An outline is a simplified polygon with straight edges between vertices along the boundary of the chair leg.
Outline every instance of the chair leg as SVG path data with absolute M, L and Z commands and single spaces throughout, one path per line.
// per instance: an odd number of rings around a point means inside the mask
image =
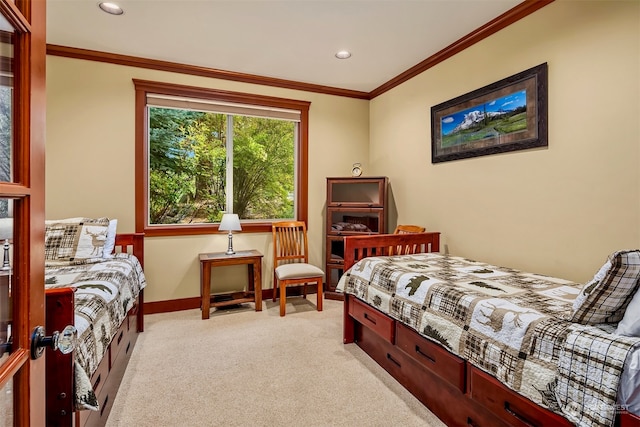
M 274 274 L 273 286 L 272 301 L 275 302 L 276 300 L 277 293 L 278 287 L 278 281 Z
M 306 299 L 307 297 L 307 285 L 306 281 L 303 285 L 303 298 Z
M 285 316 L 286 295 L 286 286 L 283 282 L 280 285 L 280 305 L 279 303 L 280 311 L 280 315 L 281 317 Z
M 322 279 L 317 280 L 317 310 L 322 312 L 323 308 L 323 288 Z

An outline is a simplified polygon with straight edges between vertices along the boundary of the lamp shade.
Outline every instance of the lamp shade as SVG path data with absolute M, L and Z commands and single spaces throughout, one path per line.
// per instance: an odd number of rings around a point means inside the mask
M 219 228 L 220 231 L 242 231 L 241 226 L 239 218 L 237 214 L 223 214 L 223 216 Z

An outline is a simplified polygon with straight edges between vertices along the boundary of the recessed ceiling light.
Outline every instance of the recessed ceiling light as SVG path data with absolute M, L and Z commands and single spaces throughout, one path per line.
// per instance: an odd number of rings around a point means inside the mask
M 336 58 L 341 59 L 346 59 L 350 57 L 351 57 L 351 53 L 349 51 L 343 50 L 341 51 L 340 51 L 335 54 Z
M 124 12 L 122 8 L 116 4 L 115 3 L 107 2 L 100 2 L 99 5 L 100 9 L 107 13 L 115 15 L 122 15 Z

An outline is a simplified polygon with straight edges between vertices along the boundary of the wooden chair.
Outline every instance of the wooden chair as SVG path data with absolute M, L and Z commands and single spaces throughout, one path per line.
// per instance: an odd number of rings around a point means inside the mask
M 323 294 L 323 284 L 324 272 L 319 268 L 308 263 L 308 246 L 306 226 L 303 221 L 283 221 L 272 223 L 274 259 L 273 300 L 275 302 L 278 286 L 280 290 L 280 316 L 285 316 L 286 294 L 286 288 L 290 285 L 303 285 L 303 295 L 306 299 L 306 283 L 317 283 L 317 310 L 322 312 Z
M 396 229 L 395 229 L 393 234 L 411 234 L 424 233 L 427 228 L 415 225 L 397 225 Z M 407 254 L 411 253 L 410 248 L 399 245 L 395 247 L 391 246 L 389 249 L 389 255 L 398 255 Z
M 395 230 L 393 234 L 409 234 L 422 233 L 426 231 L 426 228 L 424 227 L 413 225 L 398 225 Z

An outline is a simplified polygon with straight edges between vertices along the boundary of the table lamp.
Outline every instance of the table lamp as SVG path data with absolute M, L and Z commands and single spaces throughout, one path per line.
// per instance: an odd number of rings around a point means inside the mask
M 4 270 L 10 270 L 10 241 L 13 237 L 13 218 L 9 217 L 10 218 L 0 218 L 0 242 L 3 242 L 3 248 L 4 252 L 3 257 L 3 263 L 1 269 Z
M 228 231 L 228 248 L 226 252 L 227 255 L 235 254 L 232 241 L 233 237 L 232 232 L 235 231 L 242 231 L 241 226 L 239 218 L 237 214 L 223 214 L 223 216 L 219 228 L 220 231 Z

